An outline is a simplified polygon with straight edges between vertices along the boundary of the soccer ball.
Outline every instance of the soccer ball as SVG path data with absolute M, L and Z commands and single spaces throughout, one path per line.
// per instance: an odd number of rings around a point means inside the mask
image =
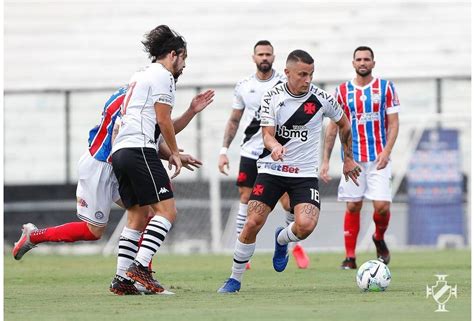
M 357 273 L 356 278 L 357 284 L 359 288 L 365 291 L 376 292 L 384 291 L 390 283 L 391 279 L 391 274 L 389 269 L 383 262 L 376 260 L 370 260 L 361 265 Z

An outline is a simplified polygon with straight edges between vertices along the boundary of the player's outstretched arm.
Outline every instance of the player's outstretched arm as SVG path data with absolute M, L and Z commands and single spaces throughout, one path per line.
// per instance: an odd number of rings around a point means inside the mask
M 328 173 L 329 169 L 329 163 L 331 155 L 335 142 L 336 137 L 338 132 L 338 126 L 331 120 L 326 127 L 324 143 L 323 157 L 320 172 L 320 178 L 327 184 L 331 179 Z
M 180 116 L 173 120 L 174 129 L 176 134 L 180 132 L 187 126 L 194 116 L 203 110 L 209 105 L 213 102 L 214 97 L 215 93 L 214 90 L 207 90 L 201 93 L 200 93 L 193 98 L 188 109 Z
M 358 186 L 359 186 L 357 178 L 360 175 L 361 169 L 357 163 L 353 160 L 352 141 L 352 137 L 350 124 L 345 114 L 343 114 L 342 118 L 336 123 L 339 129 L 339 134 L 341 142 L 344 152 L 343 169 L 343 173 L 347 182 L 349 178 Z
M 201 161 L 189 154 L 185 154 L 183 153 L 184 149 L 179 149 L 180 154 L 179 155 L 180 158 L 182 163 L 182 166 L 186 168 L 191 171 L 195 171 L 193 170 L 199 168 L 202 166 L 202 161 Z M 171 155 L 171 152 L 169 148 L 164 141 L 161 141 L 159 145 L 159 155 L 160 159 L 168 160 Z
M 236 109 L 234 108 L 228 121 L 227 122 L 224 135 L 223 145 L 219 155 L 218 164 L 219 171 L 224 175 L 228 175 L 229 168 L 229 160 L 226 153 L 237 132 L 243 113 L 243 109 Z
M 398 113 L 387 114 L 387 123 L 388 121 L 387 130 L 387 141 L 386 145 L 381 153 L 377 155 L 377 160 L 376 158 L 377 166 L 377 171 L 386 167 L 390 159 L 390 155 L 398 135 L 399 127 L 399 120 Z

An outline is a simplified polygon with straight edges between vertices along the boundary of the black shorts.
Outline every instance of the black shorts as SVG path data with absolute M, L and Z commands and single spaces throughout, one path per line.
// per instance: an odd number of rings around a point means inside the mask
M 245 157 L 241 157 L 240 162 L 239 169 L 239 173 L 237 179 L 236 185 L 240 187 L 248 187 L 252 188 L 255 182 L 257 175 L 257 160 Z
M 249 200 L 256 200 L 264 203 L 269 206 L 272 210 L 282 195 L 286 192 L 288 193 L 290 201 L 290 205 L 293 210 L 297 204 L 304 203 L 309 203 L 315 205 L 320 209 L 320 203 L 318 183 L 318 178 L 304 177 L 300 178 L 296 177 L 286 177 L 273 175 L 263 173 L 265 174 L 258 174 Z
M 122 201 L 127 209 L 137 204 L 143 206 L 157 203 L 167 199 L 173 198 L 173 194 L 169 177 L 160 160 L 155 149 L 151 148 L 122 148 L 112 154 L 112 165 L 119 184 L 119 191 Z

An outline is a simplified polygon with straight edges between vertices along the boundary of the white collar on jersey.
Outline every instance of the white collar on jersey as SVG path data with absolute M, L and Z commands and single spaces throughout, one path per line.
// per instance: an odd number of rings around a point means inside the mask
M 377 77 L 373 77 L 373 78 L 370 83 L 369 83 L 366 85 L 362 87 L 355 84 L 355 78 L 354 78 L 350 81 L 353 86 L 358 89 L 364 89 L 369 87 L 372 86 L 373 83 L 378 79 Z

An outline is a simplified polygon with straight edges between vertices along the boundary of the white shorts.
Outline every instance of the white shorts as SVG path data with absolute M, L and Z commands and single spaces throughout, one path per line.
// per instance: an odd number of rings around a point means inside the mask
M 77 200 L 77 216 L 82 220 L 93 225 L 101 227 L 108 223 L 112 202 L 117 202 L 120 198 L 118 187 L 118 183 L 113 171 L 112 165 L 105 162 L 99 161 L 92 157 L 87 150 L 78 161 L 78 183 L 76 192 Z
M 391 189 L 391 182 L 392 178 L 391 171 L 391 160 L 384 169 L 378 170 L 376 169 L 377 165 L 375 161 L 371 162 L 358 163 L 362 169 L 362 171 L 358 179 L 359 186 L 355 185 L 353 181 L 350 178 L 346 183 L 344 175 L 341 176 L 338 192 L 338 201 L 355 202 L 361 201 L 364 197 L 371 200 L 392 202 Z

